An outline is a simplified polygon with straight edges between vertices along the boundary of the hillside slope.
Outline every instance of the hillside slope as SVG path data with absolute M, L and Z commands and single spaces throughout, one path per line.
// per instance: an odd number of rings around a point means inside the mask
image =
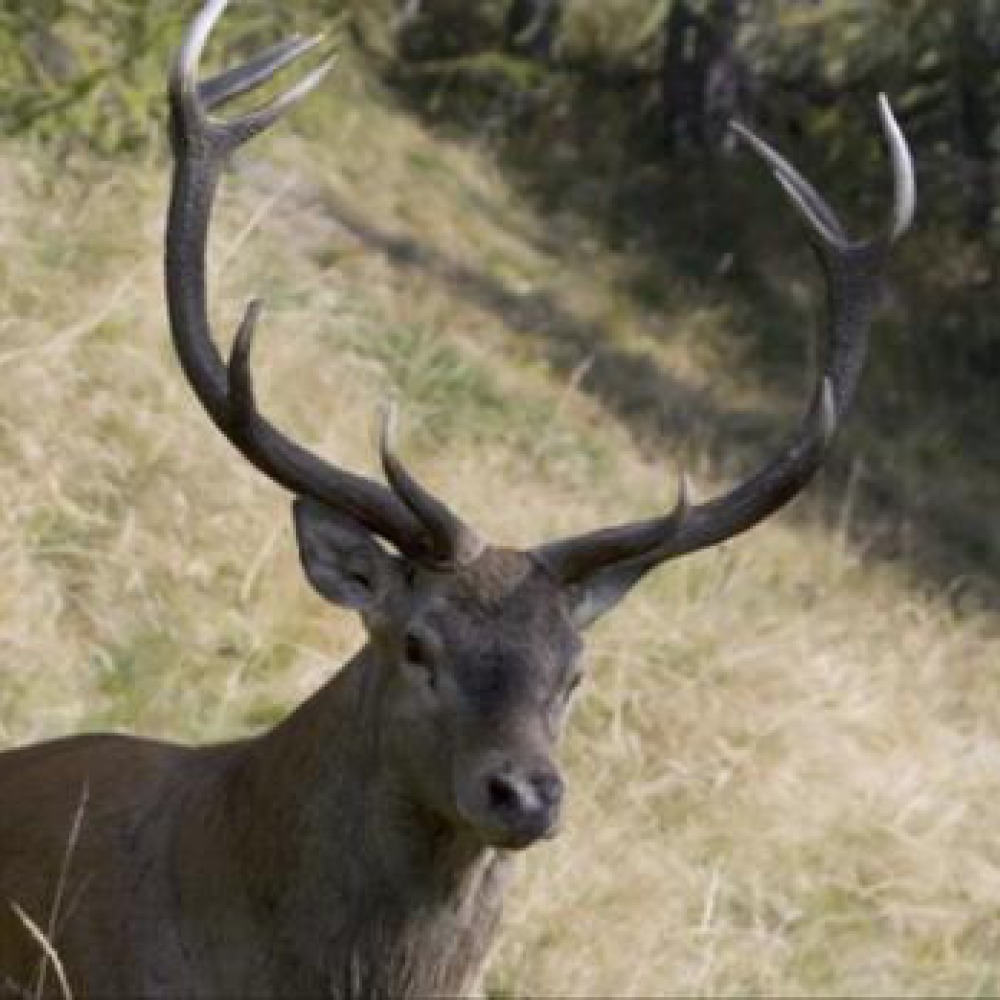
M 880 523 L 858 515 L 855 484 L 872 446 L 854 424 L 837 447 L 842 469 L 784 515 L 742 540 L 664 568 L 592 635 L 591 668 L 569 735 L 570 810 L 562 837 L 529 853 L 485 987 L 491 995 L 824 994 L 991 994 L 1000 988 L 1000 849 L 994 831 L 1000 823 L 1000 628 L 979 590 L 879 549 Z M 731 336 L 747 319 L 730 301 L 724 267 L 705 284 L 664 265 L 663 287 L 650 291 L 629 253 L 597 238 L 564 204 L 547 213 L 484 144 L 435 134 L 363 77 L 347 73 L 283 135 L 250 148 L 227 181 L 214 247 L 217 327 L 230 331 L 251 293 L 268 302 L 256 353 L 260 399 L 277 422 L 354 469 L 373 469 L 373 407 L 390 391 L 403 398 L 405 453 L 422 475 L 495 540 L 517 544 L 657 511 L 671 503 L 679 465 L 689 468 L 701 495 L 719 489 L 781 438 L 806 400 L 805 341 L 779 390 L 752 367 L 764 340 Z M 322 606 L 303 583 L 294 553 L 287 500 L 233 456 L 196 407 L 169 351 L 159 273 L 168 166 L 161 157 L 123 165 L 74 156 L 57 164 L 47 154 L 11 142 L 0 147 L 0 552 L 0 743 L 7 745 L 94 727 L 201 741 L 260 730 L 322 681 L 360 638 L 351 620 Z M 800 318 L 817 317 L 811 284 L 777 280 Z

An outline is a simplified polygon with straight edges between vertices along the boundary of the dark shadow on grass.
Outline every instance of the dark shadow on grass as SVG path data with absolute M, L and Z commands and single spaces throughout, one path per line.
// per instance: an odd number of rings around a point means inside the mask
M 553 293 L 520 295 L 477 267 L 460 262 L 408 235 L 387 231 L 339 203 L 327 206 L 357 238 L 403 268 L 431 276 L 532 342 L 556 371 L 569 375 L 585 362 L 590 366 L 580 388 L 633 430 L 638 441 L 671 449 L 694 435 L 735 477 L 746 473 L 780 441 L 809 394 L 804 370 L 808 342 L 822 316 L 822 289 L 797 226 L 770 178 L 747 156 L 714 161 L 704 156 L 665 160 L 639 78 L 617 88 L 579 76 L 554 82 L 539 94 L 510 93 L 502 82 L 477 79 L 468 93 L 449 75 L 442 88 L 425 74 L 389 79 L 404 103 L 434 129 L 487 144 L 512 182 L 554 233 L 543 249 L 572 262 L 572 248 L 560 234 L 560 219 L 630 262 L 624 291 L 651 315 L 688 300 L 724 298 L 733 321 L 723 353 L 731 351 L 738 377 L 777 401 L 771 415 L 741 411 L 665 370 L 653 357 L 617 347 L 609 331 L 567 310 Z M 873 332 L 871 362 L 853 415 L 824 475 L 832 521 L 849 487 L 852 495 L 851 536 L 865 551 L 904 565 L 916 580 L 1000 610 L 1000 486 L 1000 397 L 996 380 L 974 353 L 944 350 L 937 324 L 966 327 L 1000 311 L 996 289 L 985 290 L 973 304 L 962 282 L 936 285 L 924 276 L 940 249 L 916 233 L 894 261 L 885 304 Z M 843 177 L 830 200 L 850 207 L 851 230 L 872 231 L 886 216 L 889 171 L 883 155 L 874 157 L 871 170 L 859 172 L 808 161 L 809 150 L 790 149 L 804 171 L 818 181 Z M 849 111 L 877 131 L 874 105 Z M 670 337 L 667 325 L 655 323 L 654 336 Z
M 652 355 L 615 346 L 608 330 L 598 323 L 570 312 L 549 292 L 519 294 L 493 276 L 455 260 L 442 251 L 405 234 L 384 229 L 363 218 L 341 199 L 326 193 L 323 208 L 349 233 L 370 249 L 378 251 L 399 268 L 429 276 L 448 288 L 456 297 L 499 319 L 508 330 L 537 339 L 551 368 L 568 377 L 585 367 L 585 374 L 577 383 L 580 389 L 600 401 L 605 408 L 641 432 L 641 439 L 684 439 L 696 427 L 713 428 L 713 436 L 740 450 L 751 449 L 774 432 L 773 423 L 766 415 L 721 405 L 714 395 L 693 388 L 663 368 Z

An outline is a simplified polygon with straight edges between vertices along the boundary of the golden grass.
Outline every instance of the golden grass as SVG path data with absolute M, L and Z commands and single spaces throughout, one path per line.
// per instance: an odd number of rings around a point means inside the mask
M 945 597 L 862 555 L 816 517 L 774 521 L 747 539 L 663 569 L 592 635 L 592 671 L 568 737 L 572 798 L 564 835 L 529 853 L 486 984 L 493 995 L 826 994 L 986 995 L 1000 991 L 1000 749 L 997 621 L 982 613 L 957 614 Z M 72 162 L 57 173 L 42 157 L 12 145 L 0 149 L 0 590 L 0 745 L 101 726 L 201 741 L 258 730 L 319 684 L 359 641 L 358 627 L 311 596 L 296 565 L 287 500 L 237 460 L 194 403 L 169 349 L 158 277 L 165 166 Z M 592 249 L 562 258 L 543 248 L 540 229 L 484 154 L 433 140 L 416 126 L 373 104 L 341 116 L 325 149 L 296 138 L 255 147 L 226 187 L 216 245 L 219 330 L 231 330 L 247 294 L 259 291 L 268 301 L 255 363 L 265 408 L 297 435 L 354 468 L 373 469 L 373 403 L 394 385 L 404 392 L 404 445 L 422 474 L 497 539 L 518 544 L 659 508 L 671 501 L 674 457 L 642 455 L 628 429 L 539 361 L 539 352 L 436 275 L 397 268 L 339 224 L 329 210 L 344 201 L 375 226 L 407 232 L 523 294 L 546 287 L 574 311 L 614 317 L 622 338 L 636 337 L 644 318 L 612 288 L 614 263 Z M 696 453 L 688 457 L 706 492 L 718 470 Z M 695 351 L 680 360 L 691 379 L 708 379 Z M 666 367 L 671 349 L 648 343 L 643 348 Z

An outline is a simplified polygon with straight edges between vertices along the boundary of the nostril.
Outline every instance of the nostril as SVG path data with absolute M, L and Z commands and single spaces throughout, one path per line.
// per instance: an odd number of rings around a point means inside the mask
M 552 772 L 539 772 L 532 777 L 532 784 L 540 802 L 544 808 L 553 809 L 560 804 L 564 793 L 564 783 L 558 775 Z
M 522 797 L 519 789 L 513 781 L 501 775 L 494 775 L 487 781 L 487 791 L 491 807 L 505 812 L 510 812 L 520 809 L 522 805 Z

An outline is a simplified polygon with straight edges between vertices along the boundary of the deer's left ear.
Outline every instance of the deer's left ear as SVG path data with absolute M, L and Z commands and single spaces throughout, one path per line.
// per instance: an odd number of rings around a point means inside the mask
M 572 620 L 576 627 L 582 630 L 616 607 L 652 566 L 650 561 L 636 560 L 604 568 L 594 572 L 580 581 L 568 586 L 566 590 Z
M 343 607 L 365 613 L 383 600 L 399 576 L 398 560 L 383 549 L 371 532 L 349 517 L 333 510 L 310 498 L 298 496 L 293 503 L 294 520 L 301 561 L 307 577 L 315 590 L 328 600 Z

